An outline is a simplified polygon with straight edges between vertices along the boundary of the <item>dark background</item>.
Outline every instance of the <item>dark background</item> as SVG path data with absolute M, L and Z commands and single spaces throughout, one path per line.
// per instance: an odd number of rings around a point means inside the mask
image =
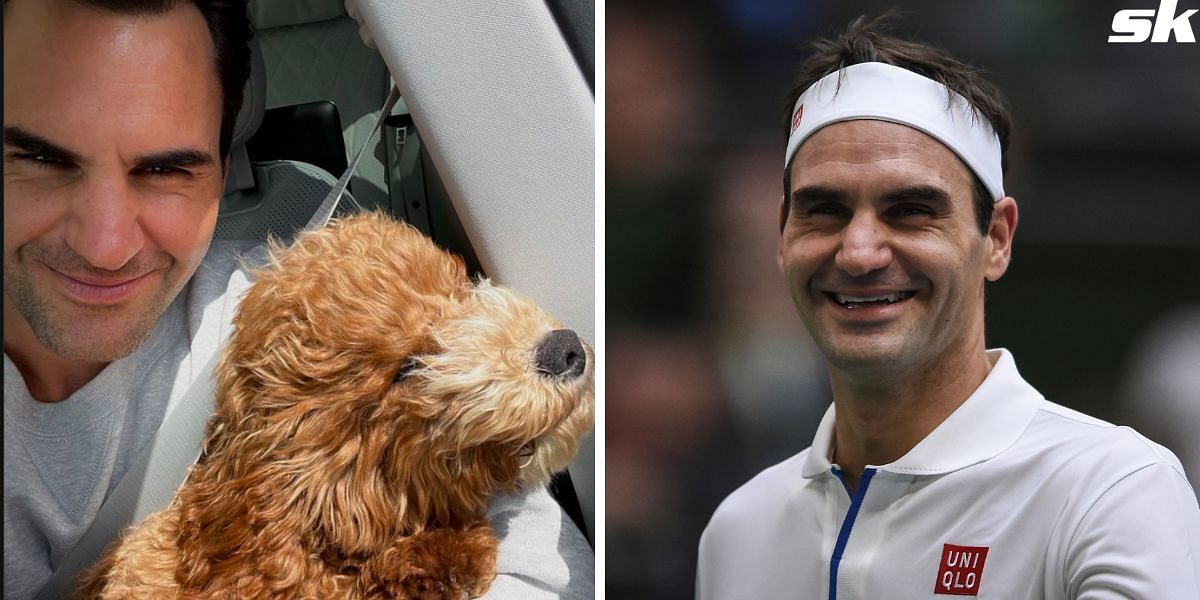
M 1012 349 L 1021 373 L 1051 400 L 1107 420 L 1133 426 L 1178 453 L 1194 483 L 1200 476 L 1200 117 L 1200 45 L 1179 43 L 1108 44 L 1113 15 L 1122 8 L 1157 9 L 1159 0 L 845 2 L 717 0 L 686 2 L 659 1 L 606 3 L 606 585 L 609 598 L 692 598 L 697 538 L 718 502 L 758 471 L 807 447 L 830 398 L 823 363 L 796 316 L 775 263 L 787 91 L 812 39 L 833 34 L 859 14 L 875 15 L 892 6 L 905 10 L 893 33 L 942 46 L 982 70 L 1007 93 L 1015 121 L 1005 188 L 1021 207 L 1012 265 L 1003 279 L 987 288 L 987 345 Z M 1200 6 L 1200 0 L 1180 0 L 1177 14 Z M 1190 21 L 1200 35 L 1200 13 Z

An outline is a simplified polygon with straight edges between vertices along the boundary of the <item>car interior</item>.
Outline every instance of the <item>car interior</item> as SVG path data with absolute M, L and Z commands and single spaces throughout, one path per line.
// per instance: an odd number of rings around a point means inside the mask
M 250 15 L 255 30 L 251 76 L 235 130 L 230 171 L 217 225 L 217 239 L 264 240 L 270 235 L 285 242 L 305 226 L 360 147 L 367 146 L 335 215 L 360 210 L 383 210 L 416 226 L 443 247 L 462 256 L 470 272 L 522 290 L 594 345 L 594 12 L 592 2 L 531 0 L 466 7 L 431 2 L 311 1 L 250 0 Z M 572 466 L 552 481 L 551 494 L 594 545 L 594 436 L 586 440 Z M 392 86 L 402 93 L 377 136 L 371 135 Z

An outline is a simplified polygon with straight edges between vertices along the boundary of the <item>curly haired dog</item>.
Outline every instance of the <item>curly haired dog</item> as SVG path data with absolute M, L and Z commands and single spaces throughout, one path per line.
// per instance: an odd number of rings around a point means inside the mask
M 462 261 L 441 250 L 413 228 L 373 213 L 346 218 L 318 231 L 302 234 L 291 248 L 272 247 L 269 262 L 241 303 L 218 372 L 216 412 L 208 427 L 202 456 L 169 506 L 130 530 L 81 579 L 81 593 L 88 598 L 457 598 L 482 595 L 494 577 L 497 540 L 485 517 L 488 499 L 498 491 L 545 484 L 552 473 L 566 467 L 593 420 L 593 358 L 589 348 L 529 300 L 503 287 L 469 280 Z

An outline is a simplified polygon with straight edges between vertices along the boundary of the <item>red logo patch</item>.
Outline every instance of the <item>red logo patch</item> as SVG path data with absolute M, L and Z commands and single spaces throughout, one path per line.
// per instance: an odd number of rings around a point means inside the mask
M 982 573 L 989 547 L 975 547 L 944 544 L 938 575 L 934 590 L 934 594 L 969 596 L 978 596 Z
M 795 132 L 799 125 L 802 117 L 803 109 L 802 103 L 796 110 L 793 116 L 791 123 L 791 129 L 789 135 Z

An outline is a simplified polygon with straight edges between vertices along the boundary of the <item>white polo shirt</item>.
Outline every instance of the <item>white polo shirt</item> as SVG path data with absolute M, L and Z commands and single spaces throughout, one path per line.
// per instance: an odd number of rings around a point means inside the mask
M 904 599 L 961 596 L 998 599 L 1101 599 L 1200 600 L 1200 507 L 1175 455 L 1130 429 L 1112 425 L 1047 401 L 1020 377 L 1010 352 L 992 349 L 988 356 L 996 363 L 983 383 L 956 411 L 908 453 L 891 464 L 867 467 L 852 498 L 828 456 L 833 436 L 834 412 L 832 405 L 819 426 L 812 448 L 764 471 L 728 497 L 715 512 L 700 541 L 697 587 L 697 600 L 770 599 Z

